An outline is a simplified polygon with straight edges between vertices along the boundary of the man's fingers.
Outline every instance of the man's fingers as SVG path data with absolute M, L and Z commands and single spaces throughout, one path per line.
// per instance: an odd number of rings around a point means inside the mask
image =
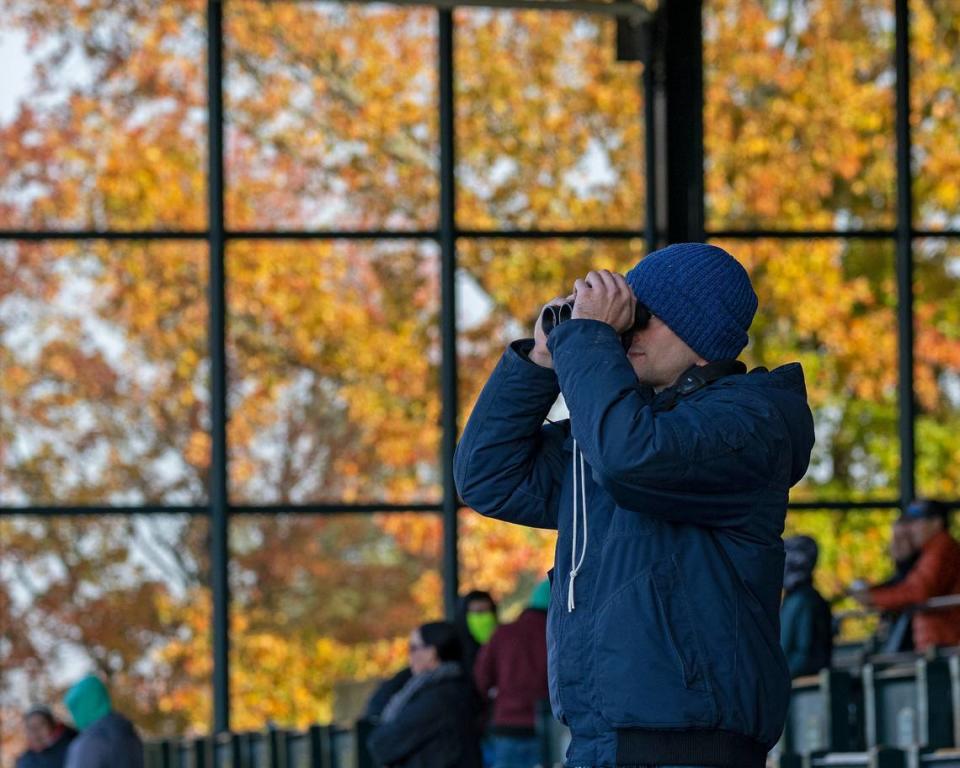
M 598 270 L 597 273 L 598 278 L 606 291 L 612 295 L 616 295 L 617 289 L 613 274 L 607 270 Z
M 628 292 L 632 295 L 632 291 L 624 276 L 618 273 L 611 273 L 611 276 L 619 292 Z

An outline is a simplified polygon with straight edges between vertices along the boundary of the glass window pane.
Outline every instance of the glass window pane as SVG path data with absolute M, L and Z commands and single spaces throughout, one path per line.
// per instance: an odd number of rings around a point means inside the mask
M 919 227 L 927 229 L 960 229 L 960 6 L 950 2 L 915 2 L 910 2 L 911 18 L 911 52 L 912 146 L 915 169 L 915 214 Z
M 916 242 L 914 249 L 915 289 L 914 322 L 915 341 L 914 354 L 914 393 L 917 410 L 916 435 L 917 467 L 917 485 L 919 495 L 945 499 L 960 498 L 960 412 L 960 240 L 928 239 Z
M 460 513 L 459 521 L 460 591 L 462 595 L 472 590 L 488 591 L 498 603 L 498 615 L 500 622 L 511 621 L 526 607 L 533 590 L 553 565 L 557 534 L 553 531 L 530 528 L 487 518 L 468 508 Z
M 442 580 L 439 571 L 441 539 L 440 518 L 434 515 L 387 515 L 342 515 L 321 517 L 289 515 L 245 516 L 231 522 L 232 590 L 232 727 L 237 730 L 261 729 L 267 721 L 281 727 L 303 727 L 318 722 L 353 720 L 363 707 L 375 681 L 405 666 L 408 633 L 421 623 L 443 617 Z
M 251 2 L 240 0 L 225 4 L 227 39 L 227 74 L 225 90 L 228 116 L 227 220 L 232 228 L 265 229 L 414 229 L 435 227 L 438 215 L 438 141 L 436 12 L 432 9 L 305 2 Z
M 461 9 L 456 12 L 455 64 L 457 160 L 457 224 L 466 229 L 529 228 L 643 227 L 643 116 L 640 64 L 615 62 L 615 22 L 608 18 L 556 12 Z
M 107 680 L 116 709 L 130 718 L 146 737 L 192 735 L 209 730 L 211 656 L 206 519 L 173 514 L 129 517 L 60 517 L 17 515 L 0 518 L 0 539 L 3 543 L 3 557 L 0 561 L 0 626 L 16 628 L 0 637 L 0 704 L 10 716 L 0 720 L 0 741 L 8 758 L 22 750 L 21 715 L 31 704 L 50 703 L 59 716 L 69 719 L 61 700 L 68 687 L 86 674 L 97 673 Z
M 336 241 L 332 242 L 233 242 L 229 248 L 230 444 L 231 498 L 244 503 L 279 503 L 384 501 L 394 503 L 440 500 L 440 406 L 439 255 L 434 243 Z
M 898 495 L 899 449 L 897 426 L 897 356 L 896 293 L 893 244 L 881 241 L 820 239 L 816 240 L 766 240 L 717 242 L 737 257 L 750 272 L 759 300 L 759 310 L 750 332 L 750 344 L 743 356 L 750 366 L 761 365 L 771 368 L 797 360 L 803 365 L 810 404 L 814 413 L 817 439 L 807 477 L 794 489 L 793 500 L 826 500 L 895 499 Z
M 814 581 L 819 592 L 830 603 L 835 617 L 840 619 L 840 640 L 866 639 L 876 627 L 876 618 L 844 617 L 845 612 L 859 611 L 859 605 L 845 594 L 854 580 L 862 579 L 871 584 L 879 583 L 893 576 L 894 566 L 888 550 L 893 522 L 900 513 L 895 510 L 866 510 L 859 509 L 844 512 L 836 510 L 793 510 L 788 514 L 784 537 L 801 534 L 813 537 L 819 545 L 819 554 Z
M 0 243 L 0 446 L 0 505 L 129 504 L 153 503 L 194 504 L 205 499 L 209 451 L 207 328 L 207 249 L 204 243 L 80 242 Z
M 462 240 L 458 244 L 457 306 L 460 401 L 460 425 L 462 429 L 484 384 L 507 345 L 515 339 L 530 338 L 541 307 L 553 298 L 570 292 L 576 279 L 584 276 L 592 269 L 602 268 L 624 273 L 634 266 L 643 255 L 644 245 L 642 240 L 600 241 L 555 239 L 528 241 L 512 241 L 495 239 Z
M 857 229 L 893 226 L 895 216 L 894 29 L 892 1 L 884 0 L 844 3 L 817 0 L 801 3 L 771 3 L 760 0 L 707 0 L 704 10 L 704 41 L 705 92 L 704 119 L 708 229 Z
M 42 0 L 6 5 L 0 23 L 0 56 L 7 76 L 0 97 L 0 219 L 6 227 L 30 229 L 202 229 L 206 226 L 205 183 L 206 124 L 205 31 L 204 4 L 196 0 L 164 4 L 162 8 L 146 4 L 70 3 Z

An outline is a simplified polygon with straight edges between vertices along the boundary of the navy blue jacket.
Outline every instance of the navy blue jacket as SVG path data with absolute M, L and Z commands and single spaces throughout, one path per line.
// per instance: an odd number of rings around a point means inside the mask
M 144 755 L 143 744 L 132 723 L 119 713 L 111 712 L 81 731 L 71 744 L 67 755 L 66 768 L 144 768 Z
M 784 557 L 781 537 L 790 487 L 805 474 L 813 442 L 813 424 L 799 365 L 722 378 L 678 400 L 639 384 L 613 328 L 595 320 L 574 320 L 554 328 L 549 340 L 555 371 L 537 366 L 526 357 L 533 342 L 515 342 L 505 353 L 478 399 L 457 450 L 454 475 L 463 501 L 487 517 L 559 531 L 548 622 L 549 684 L 553 713 L 572 730 L 568 765 L 703 764 L 744 768 L 764 765 L 766 752 L 780 738 L 789 698 L 790 679 L 780 643 L 779 613 Z M 569 421 L 542 425 L 560 390 L 571 415 Z M 583 560 L 574 584 L 574 610 L 568 607 L 574 518 L 577 522 L 576 561 Z M 574 461 L 585 463 L 574 512 Z M 584 538 L 582 497 L 586 498 L 587 534 Z

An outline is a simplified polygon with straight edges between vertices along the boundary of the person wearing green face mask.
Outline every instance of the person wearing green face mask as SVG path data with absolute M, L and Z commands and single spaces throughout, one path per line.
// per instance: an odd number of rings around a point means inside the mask
M 468 629 L 473 638 L 481 645 L 486 645 L 496 629 L 498 625 L 496 614 L 488 610 L 467 613 L 467 623 Z
M 497 627 L 497 607 L 491 595 L 487 591 L 474 590 L 461 597 L 458 606 L 456 621 L 463 652 L 463 667 L 471 679 L 477 654 L 481 646 L 486 644 Z
M 480 718 L 481 730 L 485 730 L 490 710 L 485 707 L 487 700 L 474 686 L 474 670 L 477 656 L 481 648 L 488 643 L 498 625 L 497 614 L 497 606 L 491 595 L 485 591 L 475 590 L 469 592 L 460 598 L 455 622 L 459 633 L 462 652 L 462 666 L 474 689 L 477 701 L 485 706 Z M 483 766 L 491 766 L 493 759 L 493 743 L 486 735 L 482 740 Z
M 109 694 L 104 684 L 98 677 L 92 675 L 82 679 L 67 692 L 64 701 L 80 734 L 71 744 L 67 756 L 65 768 L 111 768 L 121 765 L 125 768 L 143 768 L 144 760 L 143 745 L 133 725 L 124 717 L 113 710 Z

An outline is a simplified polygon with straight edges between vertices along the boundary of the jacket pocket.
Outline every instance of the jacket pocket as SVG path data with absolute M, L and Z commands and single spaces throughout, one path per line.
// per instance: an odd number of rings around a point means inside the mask
M 649 570 L 631 580 L 612 596 L 599 612 L 596 621 L 596 681 L 602 716 L 614 727 L 714 727 L 718 721 L 718 711 L 707 672 L 701 643 L 676 561 L 671 558 L 657 563 Z

